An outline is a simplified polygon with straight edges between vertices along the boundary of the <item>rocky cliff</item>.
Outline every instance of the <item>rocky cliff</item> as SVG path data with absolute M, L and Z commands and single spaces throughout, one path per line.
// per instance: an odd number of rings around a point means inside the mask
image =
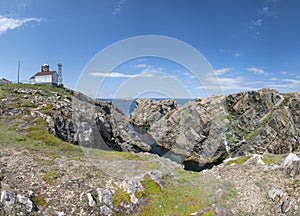
M 156 139 L 164 140 L 168 133 L 183 140 L 192 137 L 201 144 L 190 156 L 203 160 L 214 157 L 223 158 L 233 155 L 247 154 L 234 158 L 228 158 L 219 165 L 200 173 L 185 171 L 179 164 L 149 153 L 132 153 L 136 148 L 148 150 L 127 127 L 127 121 L 122 113 L 110 102 L 98 102 L 79 93 L 69 90 L 47 86 L 23 85 L 2 85 L 0 89 L 0 215 L 134 215 L 177 215 L 181 216 L 226 215 L 300 215 L 300 165 L 299 152 L 287 154 L 271 154 L 265 152 L 261 155 L 252 154 L 248 147 L 243 149 L 244 143 L 239 143 L 238 137 L 231 138 L 238 130 L 253 134 L 251 128 L 245 129 L 239 119 L 246 110 L 254 109 L 264 113 L 258 117 L 271 126 L 293 119 L 291 126 L 297 133 L 299 122 L 299 94 L 282 95 L 274 91 L 266 91 L 243 93 L 232 97 L 216 97 L 195 101 L 182 106 L 176 106 L 171 109 L 163 108 L 162 117 L 150 124 L 152 131 L 159 130 L 158 123 L 165 127 L 163 132 Z M 263 117 L 282 109 L 286 110 L 287 118 L 283 114 L 282 120 Z M 274 98 L 274 102 L 264 103 L 255 102 L 261 98 Z M 288 136 L 288 129 L 281 127 L 280 136 Z M 221 144 L 216 148 L 209 146 L 209 142 Z M 199 118 L 200 123 L 194 123 L 195 117 Z M 120 151 L 103 151 L 108 148 Z M 259 122 L 252 125 L 263 127 Z M 246 105 L 240 101 L 249 101 Z M 168 143 L 174 145 L 171 138 Z M 182 146 L 175 146 L 181 151 Z M 182 149 L 188 153 L 188 148 Z M 177 124 L 171 128 L 172 123 Z M 175 128 L 178 134 L 174 133 Z
M 15 88 L 12 95 L 8 98 L 5 99 L 5 106 L 9 106 L 11 102 L 11 98 L 17 98 L 21 104 L 31 104 L 28 110 L 33 118 L 41 117 L 48 122 L 49 132 L 64 141 L 82 146 L 107 150 L 126 151 L 133 151 L 137 148 L 146 151 L 150 151 L 151 149 L 148 145 L 144 143 L 128 128 L 128 124 L 125 116 L 113 103 L 106 101 L 101 101 L 95 100 L 75 91 L 68 89 L 60 89 L 59 91 L 50 93 L 43 90 L 37 90 L 25 88 Z M 8 112 L 10 111 L 5 109 L 1 112 Z
M 238 156 L 256 153 L 262 154 L 267 152 L 278 154 L 286 153 L 299 150 L 300 146 L 300 117 L 299 113 L 300 97 L 299 93 L 281 94 L 275 90 L 267 89 L 263 89 L 258 91 L 253 91 L 223 96 L 216 96 L 204 99 L 199 98 L 182 106 L 174 106 L 175 102 L 168 101 L 163 105 L 164 101 L 156 102 L 146 99 L 139 100 L 131 116 L 131 123 L 139 125 L 147 124 L 150 127 L 148 131 L 159 145 L 178 153 L 185 155 L 187 160 L 193 160 L 203 164 L 218 162 L 225 159 L 227 157 Z M 163 112 L 154 105 L 160 104 L 160 107 L 164 107 Z

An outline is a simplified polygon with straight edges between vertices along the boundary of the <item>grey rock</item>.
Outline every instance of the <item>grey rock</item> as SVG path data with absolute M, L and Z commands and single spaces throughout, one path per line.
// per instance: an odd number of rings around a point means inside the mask
M 0 202 L 3 204 L 4 210 L 9 210 L 13 208 L 15 201 L 15 194 L 13 192 L 7 191 L 2 191 L 0 199 Z
M 203 99 L 200 105 L 197 101 L 190 102 L 175 110 L 162 118 L 158 121 L 153 123 L 149 130 L 149 132 L 155 140 L 158 145 L 175 152 L 186 156 L 186 160 L 192 160 L 204 164 L 209 163 L 213 163 L 217 161 L 221 161 L 226 156 L 226 148 L 224 140 L 224 134 L 227 122 L 220 117 L 225 115 L 223 107 L 218 104 L 222 101 L 223 97 L 217 97 L 212 99 Z
M 101 206 L 100 209 L 100 215 L 106 216 L 110 216 L 113 215 L 113 211 L 111 209 L 104 205 L 105 206 Z
M 173 100 L 155 100 L 144 98 L 146 99 L 140 99 L 136 100 L 136 103 L 135 108 L 133 112 L 130 116 L 130 121 L 133 125 L 142 126 L 150 126 L 155 122 L 157 121 L 170 112 L 176 109 L 177 105 L 175 101 Z
M 138 100 L 135 109 L 130 117 L 131 123 L 140 126 L 149 126 L 148 134 L 150 133 L 158 145 L 175 152 L 186 156 L 185 160 L 189 160 L 196 161 L 200 163 L 212 163 L 217 162 L 229 156 L 234 157 L 250 154 L 263 154 L 267 152 L 275 154 L 289 153 L 298 149 L 300 145 L 300 96 L 298 93 L 282 94 L 275 90 L 269 89 L 263 89 L 256 91 L 252 91 L 229 95 L 224 97 L 220 96 L 215 96 L 208 98 L 198 99 L 182 106 L 172 106 L 171 102 L 161 101 L 154 101 L 147 99 Z M 160 107 L 168 107 L 161 110 Z
M 127 152 L 134 151 L 137 149 L 148 152 L 151 151 L 151 147 L 145 143 L 143 143 L 135 133 L 129 129 L 127 119 L 123 113 L 111 102 L 107 101 L 99 101 L 88 97 L 78 92 L 67 90 L 77 99 L 73 101 L 69 96 L 62 101 L 57 99 L 57 96 L 53 97 L 41 97 L 35 96 L 35 100 L 31 101 L 41 107 L 53 102 L 53 108 L 50 113 L 46 115 L 41 113 L 35 109 L 31 111 L 31 117 L 42 117 L 48 122 L 49 132 L 64 141 L 85 147 L 96 148 L 106 150 L 126 151 Z
M 123 181 L 119 183 L 119 187 L 123 190 L 127 192 L 129 194 L 131 203 L 136 204 L 137 204 L 139 200 L 135 197 L 135 193 L 138 192 L 144 192 L 142 184 L 141 185 L 140 181 L 134 179 L 131 179 L 127 180 L 123 180 Z
M 97 188 L 98 196 L 99 200 L 99 204 L 100 203 L 104 204 L 110 208 L 113 208 L 112 197 L 113 197 L 113 193 L 109 190 L 106 188 Z
M 289 197 L 287 198 L 286 198 L 282 204 L 281 208 L 281 212 L 284 213 L 286 213 L 290 211 L 292 207 L 294 202 L 293 198 Z
M 285 174 L 289 176 L 294 178 L 300 175 L 300 160 L 295 160 L 297 161 L 294 161 L 291 163 L 290 164 L 288 167 L 285 167 Z
M 34 211 L 38 211 L 38 209 L 36 205 L 33 201 L 26 197 L 22 195 L 18 194 L 17 193 L 17 198 L 19 203 L 26 205 L 26 210 L 29 214 L 30 213 Z
M 274 186 L 268 191 L 268 195 L 270 199 L 274 201 L 274 200 L 278 199 L 280 200 L 284 195 L 284 191 L 281 189 L 275 186 Z

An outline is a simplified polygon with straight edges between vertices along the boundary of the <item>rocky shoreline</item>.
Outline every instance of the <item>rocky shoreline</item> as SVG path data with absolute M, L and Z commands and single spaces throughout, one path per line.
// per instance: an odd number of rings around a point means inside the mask
M 148 133 L 152 136 L 158 145 L 175 152 L 186 155 L 186 161 L 192 160 L 204 164 L 218 162 L 224 160 L 225 158 L 257 153 L 261 154 L 266 153 L 282 154 L 299 150 L 300 142 L 300 97 L 299 93 L 281 94 L 277 90 L 268 89 L 261 90 L 229 95 L 227 96 L 218 96 L 202 99 L 199 98 L 182 106 L 176 106 L 175 102 L 171 100 L 163 101 L 157 101 L 146 99 L 142 99 L 138 100 L 135 108 L 130 117 L 130 122 L 136 126 L 149 126 Z
M 258 215 L 296 215 L 300 213 L 300 161 L 299 157 L 300 97 L 298 93 L 281 94 L 275 90 L 266 89 L 223 96 L 216 96 L 204 99 L 198 99 L 179 106 L 172 100 L 155 101 L 148 99 L 138 100 L 132 115 L 127 117 L 111 102 L 95 100 L 73 90 L 43 86 L 17 85 L 0 86 L 1 101 L 0 110 L 0 194 L 0 215 L 156 215 Z M 144 142 L 128 127 L 129 123 L 148 128 L 147 132 L 152 136 L 156 143 L 171 151 L 185 155 L 185 161 L 193 161 L 203 165 L 220 164 L 200 173 L 184 171 L 182 166 L 164 158 L 151 154 L 151 146 Z

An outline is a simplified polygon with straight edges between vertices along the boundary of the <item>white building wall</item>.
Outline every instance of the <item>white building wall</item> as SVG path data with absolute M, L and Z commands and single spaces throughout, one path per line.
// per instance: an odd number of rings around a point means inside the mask
M 35 83 L 38 83 L 36 84 L 41 83 L 52 83 L 52 75 L 45 75 L 43 76 L 36 76 L 35 79 Z

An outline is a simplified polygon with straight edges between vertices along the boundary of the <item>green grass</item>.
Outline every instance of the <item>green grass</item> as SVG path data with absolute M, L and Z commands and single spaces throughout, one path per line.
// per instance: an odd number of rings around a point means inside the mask
M 56 150 L 62 152 L 62 153 L 71 152 L 80 154 L 82 151 L 79 146 L 76 146 L 72 144 L 61 141 L 60 139 L 50 134 L 47 130 L 47 125 L 46 121 L 40 118 L 39 118 L 35 120 L 34 125 L 30 126 L 27 130 L 28 132 L 28 137 L 32 139 L 37 141 L 41 141 L 44 145 L 44 147 L 48 147 L 52 150 Z
M 141 183 L 143 185 L 146 196 L 149 196 L 155 194 L 159 194 L 161 192 L 161 188 L 160 187 L 154 180 L 150 179 L 144 179 L 146 180 L 142 180 Z
M 216 215 L 215 211 L 211 210 L 209 210 L 205 212 L 201 215 L 204 216 L 215 216 Z
M 47 155 L 54 156 L 62 156 L 75 157 L 82 158 L 84 155 L 81 148 L 78 146 L 68 143 L 62 141 L 56 137 L 48 133 L 47 128 L 47 123 L 42 119 L 37 119 L 32 126 L 26 129 L 22 130 L 13 124 L 21 123 L 22 119 L 19 118 L 15 119 L 9 119 L 9 123 L 4 119 L 0 118 L 0 146 L 4 146 L 11 147 L 19 149 L 26 149 L 32 152 L 43 152 Z M 10 124 L 9 128 L 7 124 Z
M 189 172 L 179 169 L 173 172 L 174 176 L 163 178 L 166 182 L 163 189 L 160 189 L 159 185 L 155 184 L 147 178 L 143 180 L 142 185 L 146 185 L 145 193 L 149 194 L 148 198 L 149 202 L 147 205 L 142 207 L 141 215 L 158 215 L 156 216 L 167 215 L 186 216 L 202 208 L 213 205 L 213 204 L 220 208 L 224 208 L 228 207 L 230 200 L 234 199 L 239 196 L 237 192 L 231 184 L 217 180 L 214 175 L 204 175 L 200 173 Z M 219 193 L 215 192 L 220 189 L 223 191 Z
M 45 106 L 40 108 L 38 111 L 44 114 L 49 115 L 50 115 L 53 108 L 53 104 L 48 104 Z
M 52 169 L 54 170 L 47 171 L 43 177 L 42 179 L 47 183 L 50 185 L 55 185 L 55 179 L 59 178 L 58 177 L 58 174 L 56 170 Z
M 228 165 L 235 164 L 240 165 L 246 162 L 250 157 L 248 156 L 242 156 L 244 157 L 240 157 L 236 159 L 228 161 L 225 165 L 226 166 L 230 166 Z
M 228 115 L 225 117 L 229 120 L 230 126 L 232 124 L 233 120 L 233 116 L 229 114 L 230 115 Z
M 234 137 L 232 136 L 234 135 L 226 134 L 226 140 L 227 142 L 231 142 L 231 143 L 235 141 Z
M 255 129 L 251 131 L 251 132 L 247 134 L 245 140 L 248 141 L 249 140 L 257 134 L 257 128 L 255 128 Z

